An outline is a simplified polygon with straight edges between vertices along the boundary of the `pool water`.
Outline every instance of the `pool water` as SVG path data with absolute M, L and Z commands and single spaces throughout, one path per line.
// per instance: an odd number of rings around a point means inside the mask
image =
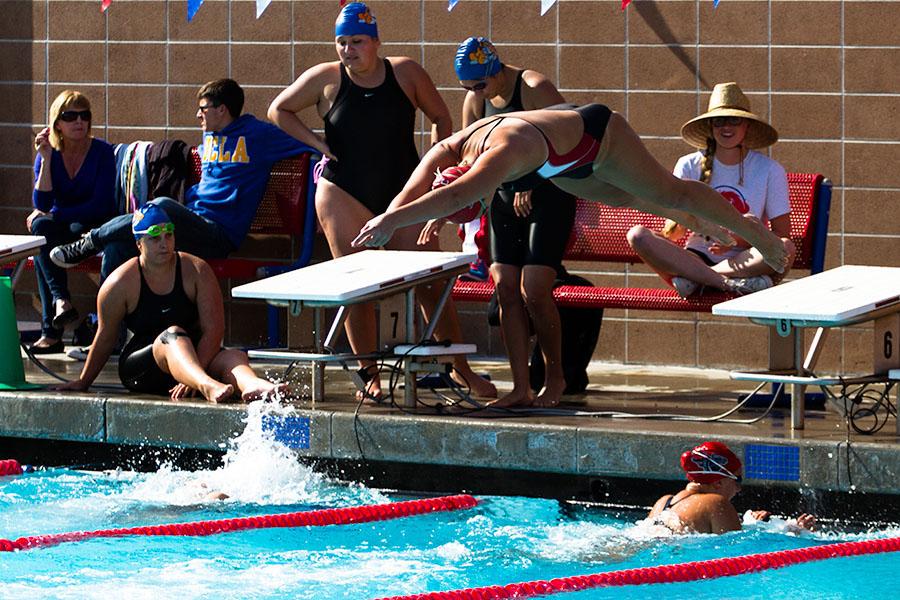
M 475 509 L 346 526 L 265 529 L 201 537 L 130 537 L 92 540 L 0 555 L 0 598 L 79 598 L 110 597 L 159 599 L 164 592 L 180 598 L 367 598 L 501 584 L 717 558 L 839 542 L 900 535 L 898 528 L 849 533 L 791 534 L 781 522 L 757 524 L 724 536 L 671 536 L 638 522 L 641 514 L 577 508 L 555 501 L 514 497 L 481 497 Z M 410 498 L 329 480 L 297 462 L 289 450 L 265 436 L 260 425 L 263 408 L 252 407 L 246 431 L 232 442 L 222 469 L 196 472 L 175 471 L 165 466 L 155 473 L 42 470 L 24 476 L 0 478 L 0 538 L 12 539 L 29 535 L 234 517 L 379 503 Z M 564 594 L 558 598 L 642 598 L 661 593 L 667 598 L 892 598 L 900 584 L 900 557 L 897 553 L 823 561 L 750 575 L 690 583 L 603 589 Z M 226 493 L 226 500 L 206 500 L 212 490 Z

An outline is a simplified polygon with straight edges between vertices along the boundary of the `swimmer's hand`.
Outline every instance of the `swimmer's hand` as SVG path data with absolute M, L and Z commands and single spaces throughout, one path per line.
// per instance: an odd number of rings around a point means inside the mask
M 815 531 L 817 521 L 814 515 L 803 513 L 795 519 L 790 519 L 784 522 L 787 529 L 796 532 L 803 530 L 810 531 Z M 773 516 L 771 512 L 764 510 L 751 510 L 750 513 L 755 520 L 767 522 Z
M 428 221 L 421 231 L 417 243 L 419 245 L 426 245 L 434 238 L 439 237 L 441 229 L 448 221 L 444 218 L 436 218 Z
M 803 513 L 796 518 L 796 520 L 792 519 L 788 521 L 788 526 L 795 525 L 797 528 L 809 531 L 815 531 L 817 522 L 816 518 L 814 515 Z
M 370 219 L 362 228 L 357 236 L 350 244 L 354 247 L 382 247 L 390 240 L 397 227 L 392 225 L 389 213 L 384 213 Z
M 515 193 L 513 204 L 514 213 L 519 217 L 523 218 L 528 216 L 532 210 L 531 191 L 519 192 Z
M 196 390 L 184 384 L 180 383 L 175 386 L 169 390 L 171 400 L 176 401 L 180 399 L 188 397 L 192 397 L 196 395 Z
M 79 378 L 65 383 L 49 386 L 48 389 L 52 391 L 84 391 L 89 388 L 89 384 Z

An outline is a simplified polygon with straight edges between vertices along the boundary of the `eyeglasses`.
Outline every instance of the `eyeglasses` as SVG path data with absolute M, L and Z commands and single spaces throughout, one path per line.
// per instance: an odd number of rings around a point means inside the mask
M 83 110 L 79 111 L 73 110 L 67 110 L 60 113 L 59 120 L 66 122 L 74 122 L 80 117 L 82 121 L 89 122 L 92 120 L 92 114 L 90 110 Z
M 207 105 L 202 105 L 198 106 L 198 110 L 205 113 L 207 110 L 219 106 L 218 104 L 211 104 Z
M 169 222 L 170 223 L 159 224 L 155 224 L 148 227 L 144 235 L 155 238 L 159 236 L 163 233 L 173 233 L 175 228 L 173 223 Z
M 464 85 L 462 87 L 467 90 L 475 92 L 484 90 L 487 85 L 487 81 L 482 80 L 472 86 L 468 86 Z
M 713 127 L 722 127 L 726 125 L 731 126 L 739 126 L 743 121 L 743 117 L 730 116 L 728 117 L 714 117 L 710 120 Z

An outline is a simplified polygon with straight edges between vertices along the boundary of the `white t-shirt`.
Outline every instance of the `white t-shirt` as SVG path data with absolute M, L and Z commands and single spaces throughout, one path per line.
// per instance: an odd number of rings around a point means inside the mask
M 709 184 L 723 195 L 742 214 L 751 213 L 766 223 L 771 219 L 789 213 L 790 209 L 786 171 L 778 162 L 751 149 L 743 161 L 744 184 L 740 184 L 740 165 L 725 165 L 714 158 L 711 180 Z M 674 171 L 674 175 L 682 179 L 700 180 L 703 155 L 700 151 L 682 157 L 677 161 Z M 714 262 L 719 262 L 738 254 L 742 250 L 736 249 L 720 254 L 712 254 L 708 252 L 710 241 L 704 236 L 691 232 L 685 247 L 702 252 Z

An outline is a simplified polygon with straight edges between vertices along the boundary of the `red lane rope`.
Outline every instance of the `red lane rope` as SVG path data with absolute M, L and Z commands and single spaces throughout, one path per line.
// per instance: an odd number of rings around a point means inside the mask
M 588 575 L 510 584 L 503 586 L 495 586 L 390 597 L 382 600 L 477 600 L 533 597 L 603 587 L 664 583 L 684 582 L 745 574 L 803 563 L 839 557 L 900 551 L 900 538 L 887 538 L 855 542 L 846 542 L 827 545 L 694 562 L 624 570 Z
M 0 476 L 14 475 L 18 475 L 24 473 L 20 465 L 17 460 L 11 459 L 7 459 L 5 460 L 0 460 Z
M 301 512 L 255 516 L 239 518 L 91 531 L 71 532 L 19 538 L 15 540 L 0 539 L 0 551 L 23 550 L 100 537 L 118 537 L 132 535 L 157 536 L 202 536 L 241 530 L 282 527 L 319 526 L 358 523 L 386 520 L 434 512 L 449 511 L 472 508 L 478 503 L 471 495 L 457 495 L 375 505 L 369 505 Z

